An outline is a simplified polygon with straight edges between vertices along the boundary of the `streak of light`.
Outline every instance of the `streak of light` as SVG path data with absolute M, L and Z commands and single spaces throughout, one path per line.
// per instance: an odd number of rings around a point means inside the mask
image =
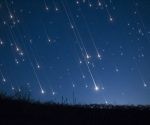
M 135 62 L 138 73 L 142 82 L 144 88 L 145 87 L 146 89 L 147 85 L 144 79 L 139 67 L 137 63 L 138 62 Z
M 47 6 L 46 0 L 44 0 L 44 5 L 46 10 L 48 11 L 49 10 L 48 5 Z
M 69 12 L 68 12 L 66 7 L 63 1 L 62 0 L 62 4 L 65 11 L 67 17 L 70 25 L 73 31 L 74 35 L 76 39 L 80 50 L 83 56 L 83 49 L 85 51 L 86 57 L 89 57 L 86 49 L 82 40 L 82 44 L 83 48 L 82 50 L 81 43 L 79 42 L 79 38 L 81 42 L 81 38 L 82 37 L 78 38 L 79 32 L 77 33 L 76 29 L 77 31 L 77 29 L 75 25 L 75 22 L 73 21 L 72 20 L 70 16 L 69 17 Z M 73 27 L 73 25 L 74 25 L 74 26 Z
M 3 74 L 0 68 L 0 73 L 2 77 L 2 80 L 5 84 L 6 80 L 6 79 Z
M 143 31 L 144 29 L 144 34 L 147 34 L 145 35 L 148 42 L 150 43 L 150 38 L 146 30 L 146 27 L 142 17 L 138 8 L 138 4 L 136 4 L 136 12 L 139 18 L 142 25 Z
M 85 23 L 89 36 L 95 49 L 97 54 L 97 56 L 101 61 L 102 58 L 99 52 L 94 39 L 91 31 L 87 22 L 86 17 L 82 14 L 84 13 L 81 13 Z
M 90 7 L 92 7 L 91 1 L 89 0 L 88 1 L 89 8 Z
M 10 19 L 13 19 L 13 16 L 11 11 L 8 5 L 8 1 L 6 0 L 5 0 L 5 4 L 8 10 Z
M 100 0 L 96 1 L 98 2 L 98 6 L 100 6 L 101 8 L 102 4 Z
M 74 19 L 72 15 L 69 16 L 69 12 L 70 12 L 71 15 L 71 13 L 70 8 L 68 13 L 67 9 L 63 1 L 64 0 L 62 0 L 62 4 L 64 8 L 66 14 L 71 25 L 73 21 L 73 23 L 75 28 L 76 29 L 72 31 L 74 31 L 75 38 L 76 36 L 77 41 L 80 41 L 83 47 L 86 54 L 86 58 L 87 56 L 89 59 L 89 55 L 88 55 L 84 44 L 78 29 L 75 23 Z M 88 64 L 87 57 L 86 59 L 83 53 L 82 54 L 82 55 L 84 59 L 86 66 L 91 77 L 92 81 L 93 82 L 95 91 L 98 91 L 99 89 L 99 88 L 96 83 L 90 68 Z M 71 20 L 72 18 L 72 22 Z
M 109 21 L 112 22 L 113 20 L 113 19 L 108 8 L 108 6 L 109 5 L 105 4 L 106 11 L 109 17 Z
M 36 69 L 31 59 L 29 52 L 26 46 L 25 43 L 26 42 L 24 38 L 24 41 L 22 43 L 26 51 L 26 56 L 32 69 L 32 68 L 33 74 L 35 76 L 35 78 L 38 84 L 41 92 L 41 94 L 45 94 L 45 92 L 42 86 L 40 79 L 37 72 Z M 29 46 L 29 47 L 31 47 Z M 31 48 L 30 48 L 31 49 Z M 31 51 L 31 50 L 30 51 Z
M 36 66 L 39 70 L 40 68 L 40 66 L 38 61 L 33 51 L 33 49 L 29 43 L 30 52 L 31 50 L 32 54 L 34 60 L 36 64 Z
M 53 2 L 55 9 L 54 7 L 55 11 L 58 11 L 59 10 L 56 4 L 55 0 L 53 0 Z

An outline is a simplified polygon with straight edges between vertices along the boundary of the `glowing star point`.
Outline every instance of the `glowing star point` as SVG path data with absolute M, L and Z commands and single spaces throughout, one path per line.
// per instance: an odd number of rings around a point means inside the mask
M 74 87 L 72 88 L 75 88 L 75 84 L 71 85 Z
M 92 7 L 92 5 L 93 4 L 89 3 L 89 7 Z
M 0 40 L 0 45 L 3 45 L 4 44 L 2 40 Z
M 119 69 L 117 68 L 114 70 L 117 72 L 119 72 Z
M 98 6 L 101 6 L 102 5 L 101 2 L 98 2 Z
M 1 40 L 0 45 L 3 45 L 3 42 Z
M 56 11 L 60 10 L 56 7 L 55 10 Z
M 17 46 L 16 49 L 17 52 L 20 51 L 20 50 Z
M 98 53 L 97 57 L 101 60 L 102 58 L 100 54 Z
M 13 17 L 12 13 L 11 15 L 10 13 L 10 19 L 14 18 Z
M 22 56 L 25 54 L 22 52 L 18 53 Z
M 76 1 L 76 4 L 79 4 L 79 1 Z
M 113 20 L 113 18 L 111 17 L 109 19 L 111 23 Z
M 45 9 L 48 11 L 49 9 L 46 5 Z
M 15 59 L 16 64 L 20 64 L 19 63 L 18 59 Z
M 19 87 L 18 91 L 21 92 L 21 89 Z
M 37 68 L 40 69 L 40 65 L 38 64 L 37 63 Z
M 41 90 L 41 94 L 45 94 L 45 92 L 42 88 Z
M 48 42 L 51 42 L 51 40 L 52 39 L 48 38 Z
M 91 57 L 87 54 L 86 57 L 88 59 Z
M 144 84 L 143 84 L 146 89 L 147 85 L 144 81 Z
M 99 91 L 99 87 L 97 86 L 96 85 L 94 89 L 96 90 L 94 91 Z
M 82 61 L 80 59 L 79 63 L 82 64 Z
M 100 89 L 104 90 L 106 88 L 103 87 Z
M 3 21 L 4 26 L 6 23 L 6 21 Z
M 82 78 L 85 79 L 85 75 L 82 75 Z
M 2 81 L 5 82 L 6 82 L 6 79 L 4 77 Z
M 85 85 L 85 88 L 88 88 L 88 85 Z
M 15 88 L 13 87 L 10 89 L 15 90 Z
M 106 106 L 108 103 L 108 101 L 106 99 L 105 102 Z
M 74 29 L 74 27 L 71 23 L 71 29 Z
M 53 90 L 52 95 L 54 96 L 56 94 Z

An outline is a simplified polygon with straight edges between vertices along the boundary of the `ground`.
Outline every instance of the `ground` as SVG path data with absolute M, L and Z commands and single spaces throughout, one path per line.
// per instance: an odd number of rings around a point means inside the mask
M 124 106 L 102 105 L 74 105 L 54 104 L 50 103 L 42 104 L 38 102 L 27 101 L 21 100 L 23 99 L 17 100 L 13 100 L 9 98 L 0 98 L 0 125 L 55 125 L 59 124 L 66 125 L 94 125 L 99 124 L 97 125 L 112 124 L 118 124 L 123 125 L 121 124 L 131 125 L 129 124 L 136 125 L 150 125 L 150 106 Z

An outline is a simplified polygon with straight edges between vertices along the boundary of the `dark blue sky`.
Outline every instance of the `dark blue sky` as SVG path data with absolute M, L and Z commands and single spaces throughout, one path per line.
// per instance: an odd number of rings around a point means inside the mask
M 68 99 L 68 102 L 73 103 L 73 92 L 78 103 L 93 103 L 124 104 L 150 104 L 150 48 L 150 1 L 148 0 L 90 0 L 1 0 L 0 3 L 0 90 L 12 95 L 17 91 L 23 92 L 30 91 L 32 99 L 46 101 L 54 100 L 53 101 L 61 102 L 62 96 Z

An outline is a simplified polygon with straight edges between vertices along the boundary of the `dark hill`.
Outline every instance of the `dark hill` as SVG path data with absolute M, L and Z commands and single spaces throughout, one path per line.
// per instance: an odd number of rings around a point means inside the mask
M 42 104 L 34 102 L 34 103 L 26 101 L 20 100 L 13 100 L 10 98 L 0 98 L 0 125 L 56 125 L 54 124 L 63 125 L 96 125 L 113 124 L 113 125 L 117 124 L 122 125 L 122 124 L 131 125 L 150 125 L 150 107 L 148 106 L 123 106 L 103 105 L 77 105 L 73 106 L 69 105 L 53 104 L 48 103 L 46 104 Z

